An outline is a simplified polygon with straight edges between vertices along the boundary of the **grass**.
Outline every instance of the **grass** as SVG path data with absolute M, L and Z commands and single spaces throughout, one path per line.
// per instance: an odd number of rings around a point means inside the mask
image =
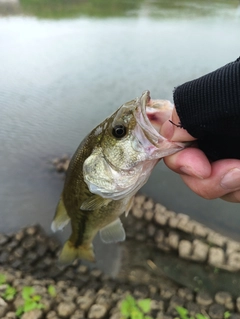
M 129 295 L 122 301 L 120 309 L 121 311 L 122 319 L 154 319 L 148 315 L 147 315 L 149 312 L 151 308 L 151 299 L 146 299 L 136 300 L 131 296 Z

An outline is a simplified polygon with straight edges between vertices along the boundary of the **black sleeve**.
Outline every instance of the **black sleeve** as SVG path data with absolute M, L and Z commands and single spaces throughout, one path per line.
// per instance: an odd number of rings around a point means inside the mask
M 213 72 L 192 81 L 186 83 L 177 87 L 174 92 L 174 103 L 181 122 L 182 127 L 187 130 L 189 134 L 198 139 L 199 146 L 210 159 L 215 160 L 225 158 L 233 158 L 240 159 L 240 57 L 237 60 L 222 67 Z

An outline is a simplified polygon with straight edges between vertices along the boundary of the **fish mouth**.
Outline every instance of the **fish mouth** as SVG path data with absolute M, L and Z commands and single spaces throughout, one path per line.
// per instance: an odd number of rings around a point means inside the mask
M 137 106 L 134 113 L 135 118 L 139 126 L 136 132 L 140 143 L 143 145 L 152 144 L 152 147 L 150 148 L 152 153 L 154 152 L 158 157 L 161 156 L 161 157 L 170 155 L 186 147 L 188 143 L 173 142 L 168 140 L 160 134 L 160 130 L 162 125 L 165 121 L 169 119 L 173 109 L 173 105 L 170 101 L 166 100 L 152 100 L 150 96 L 150 91 L 145 91 L 137 101 Z M 140 129 L 142 132 L 139 131 L 139 127 Z

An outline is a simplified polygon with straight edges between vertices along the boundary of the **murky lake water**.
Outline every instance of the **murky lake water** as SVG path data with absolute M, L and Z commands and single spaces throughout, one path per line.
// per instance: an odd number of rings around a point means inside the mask
M 53 171 L 50 160 L 65 153 L 72 154 L 82 139 L 92 128 L 123 103 L 140 95 L 144 90 L 149 89 L 153 98 L 172 99 L 172 92 L 174 87 L 186 81 L 200 76 L 236 59 L 240 54 L 240 43 L 239 39 L 240 19 L 238 1 L 183 1 L 180 6 L 178 1 L 153 1 L 119 2 L 119 7 L 114 7 L 110 1 L 101 7 L 92 2 L 92 6 L 85 3 L 77 5 L 72 1 L 64 8 L 56 6 L 56 13 L 47 0 L 39 7 L 30 6 L 26 0 L 8 2 L 0 1 L 0 9 L 2 13 L 0 20 L 0 161 L 0 232 L 13 231 L 26 224 L 39 223 L 50 233 L 50 225 L 63 183 L 63 179 Z M 160 163 L 142 191 L 175 212 L 183 212 L 225 234 L 240 239 L 239 227 L 240 219 L 239 205 L 227 203 L 220 200 L 208 201 L 200 198 L 189 190 L 177 176 Z M 108 254 L 115 252 L 114 247 Z

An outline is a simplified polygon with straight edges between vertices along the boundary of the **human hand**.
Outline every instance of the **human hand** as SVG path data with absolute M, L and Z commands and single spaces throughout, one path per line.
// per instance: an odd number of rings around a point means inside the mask
M 206 199 L 222 198 L 224 200 L 231 202 L 240 202 L 240 160 L 232 159 L 225 159 L 216 161 L 211 163 L 203 152 L 194 146 L 192 146 L 170 156 L 164 158 L 164 162 L 170 169 L 179 174 L 187 186 L 198 195 Z M 187 141 L 194 141 L 195 139 L 185 130 L 172 124 L 168 120 L 162 125 L 161 134 L 162 135 L 170 140 L 182 142 Z M 180 120 L 178 116 L 175 107 L 170 120 L 174 123 L 179 124 Z

